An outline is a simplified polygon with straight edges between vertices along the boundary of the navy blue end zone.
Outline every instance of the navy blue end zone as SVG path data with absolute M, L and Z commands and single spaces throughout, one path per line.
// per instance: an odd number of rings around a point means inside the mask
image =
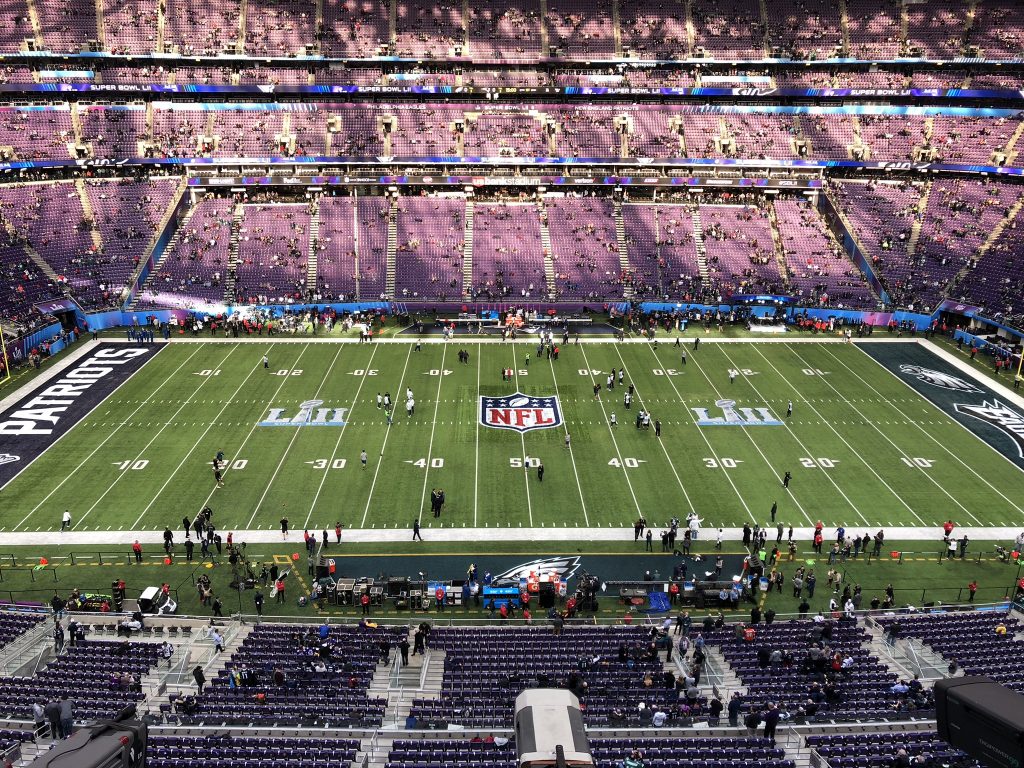
M 1024 471 L 1024 409 L 997 394 L 983 382 L 968 375 L 918 343 L 892 344 L 894 343 L 859 343 L 858 347 L 939 408 L 986 442 Z
M 14 404 L 0 412 L 0 487 L 4 486 L 88 414 L 155 355 L 163 346 L 101 345 L 49 381 L 41 382 Z

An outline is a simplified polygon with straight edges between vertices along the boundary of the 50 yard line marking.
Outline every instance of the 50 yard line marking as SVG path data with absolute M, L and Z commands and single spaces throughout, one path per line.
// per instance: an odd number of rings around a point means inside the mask
M 380 469 L 382 465 L 382 460 L 384 456 L 386 444 L 393 425 L 388 424 L 386 428 L 385 434 L 380 453 L 371 483 L 363 516 L 360 525 L 361 529 L 365 525 Z M 403 395 L 402 389 L 413 348 L 413 344 L 411 342 L 408 346 L 407 356 L 400 379 L 395 398 L 396 400 Z M 392 407 L 397 407 L 394 403 Z
M 252 376 L 259 368 L 261 364 L 258 358 L 256 363 L 231 395 L 225 402 L 217 414 L 209 423 L 194 444 L 183 457 L 175 469 L 170 473 L 151 500 L 142 511 L 132 526 L 133 531 L 145 515 L 153 506 L 166 488 L 199 446 L 202 441 L 234 399 Z
M 163 424 L 135 457 L 135 461 L 139 460 L 175 418 L 191 401 L 214 377 L 204 377 L 204 379 L 188 397 Z M 72 529 L 77 528 L 101 502 L 128 473 L 123 471 L 118 474 L 110 485 L 74 523 Z M 219 368 L 223 366 L 226 360 L 241 346 L 237 343 L 230 348 L 228 352 L 214 368 Z
M 140 402 L 140 404 L 112 431 L 70 472 L 66 474 L 54 488 L 42 498 L 36 506 L 26 514 L 24 518 L 11 528 L 12 531 L 23 525 L 28 519 L 33 514 L 41 508 L 43 504 L 82 468 L 86 463 L 90 459 L 124 426 L 130 422 L 131 418 L 148 403 L 166 384 L 170 383 L 173 378 L 202 348 L 197 346 L 178 366 L 178 367 L 162 380 L 152 392 L 152 394 Z M 128 383 L 129 380 L 146 367 L 156 356 L 155 354 L 150 360 L 129 377 L 117 388 L 111 394 L 108 399 L 122 386 Z M 73 428 L 60 437 L 62 438 L 72 432 Z M 101 403 L 91 410 L 95 410 L 103 403 Z M 50 447 L 60 441 L 59 440 L 54 442 Z M 78 423 L 81 423 L 87 417 L 85 417 Z M 29 469 L 27 465 L 25 469 Z
M 528 462 L 525 461 L 527 457 L 524 432 L 520 432 L 522 451 L 524 457 L 524 476 L 528 508 L 530 527 L 533 527 L 532 500 L 531 498 Z M 518 369 L 516 361 L 516 343 L 512 342 L 511 347 L 513 362 L 512 370 L 515 372 L 516 392 L 520 392 L 518 374 Z
M 417 519 L 421 521 L 425 496 L 432 456 L 432 450 L 440 401 L 440 396 L 444 378 L 444 361 L 446 354 L 448 344 L 446 342 L 442 347 L 442 357 L 440 365 L 440 374 L 438 377 L 439 381 L 435 401 L 435 408 L 431 428 L 430 439 L 428 445 L 427 460 L 424 469 L 424 477 L 421 495 L 419 511 Z
M 359 400 L 359 396 L 367 377 L 367 373 L 372 367 L 372 362 L 379 346 L 374 344 L 370 357 L 365 366 L 363 375 L 360 379 L 359 385 L 353 399 L 353 404 L 346 421 L 342 426 L 332 451 L 328 465 L 329 468 L 336 456 L 346 429 L 352 419 L 352 415 Z M 311 503 L 309 512 L 303 526 L 304 530 L 308 528 L 308 524 L 329 473 L 328 469 L 325 469 L 315 495 Z
M 251 528 L 254 519 L 280 471 L 285 461 L 301 430 L 301 427 L 297 427 L 263 492 L 260 498 L 256 503 L 252 514 L 246 526 L 247 530 Z M 316 390 L 312 399 L 316 399 L 326 383 L 344 347 L 340 344 L 336 353 Z

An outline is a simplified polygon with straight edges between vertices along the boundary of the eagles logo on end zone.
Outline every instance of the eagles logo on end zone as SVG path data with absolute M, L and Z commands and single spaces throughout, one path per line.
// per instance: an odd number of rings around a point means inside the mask
M 962 392 L 973 393 L 980 393 L 982 390 L 973 384 L 961 378 L 949 374 L 915 365 L 909 364 L 901 364 L 899 368 L 902 373 L 912 376 L 923 382 L 945 389 Z
M 508 429 L 523 433 L 534 430 L 558 427 L 563 423 L 561 412 L 557 396 L 528 396 L 521 393 L 500 397 L 482 396 L 480 400 L 480 423 L 485 426 L 501 429 Z

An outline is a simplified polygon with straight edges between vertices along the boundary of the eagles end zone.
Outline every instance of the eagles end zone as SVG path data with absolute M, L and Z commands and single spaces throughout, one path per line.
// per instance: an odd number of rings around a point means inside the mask
M 13 404 L 0 411 L 0 488 L 8 483 L 155 356 L 162 346 L 100 345 L 54 377 L 35 384 Z
M 1009 402 L 979 380 L 969 376 L 924 346 L 916 344 L 891 345 L 879 343 L 859 343 L 859 347 L 913 389 L 1024 471 L 1024 410 Z

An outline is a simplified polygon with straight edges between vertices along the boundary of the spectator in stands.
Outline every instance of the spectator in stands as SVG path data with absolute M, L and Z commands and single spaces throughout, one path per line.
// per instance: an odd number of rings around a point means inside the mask
M 73 729 L 73 703 L 69 700 L 67 692 L 61 695 L 60 706 L 60 736 L 64 739 L 68 738 L 72 735 Z

